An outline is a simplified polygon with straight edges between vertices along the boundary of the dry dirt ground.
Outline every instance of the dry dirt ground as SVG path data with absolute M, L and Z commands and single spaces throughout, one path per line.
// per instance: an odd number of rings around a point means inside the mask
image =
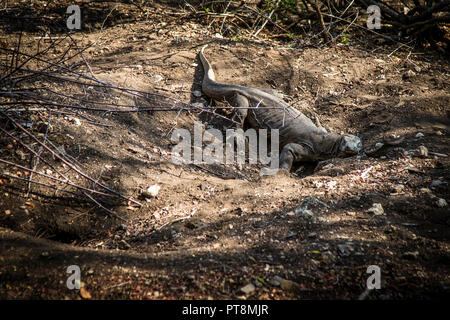
M 240 40 L 216 37 L 216 30 L 203 21 L 180 18 L 177 8 L 156 5 L 148 13 L 149 21 L 127 21 L 73 34 L 81 47 L 92 45 L 84 54 L 97 77 L 124 87 L 150 91 L 159 90 L 186 102 L 210 104 L 207 97 L 192 93 L 201 89 L 202 69 L 196 56 L 203 44 L 210 43 L 206 52 L 221 82 L 276 89 L 285 95 L 284 99 L 310 116 L 317 116 L 326 130 L 360 135 L 366 148 L 393 136 L 405 137 L 402 142 L 369 156 L 365 154 L 297 167 L 289 174 L 258 177 L 259 165 L 226 165 L 208 166 L 176 165 L 172 163 L 170 134 L 174 128 L 193 129 L 194 121 L 201 120 L 208 126 L 222 130 L 227 124 L 214 116 L 193 112 L 149 112 L 122 114 L 78 113 L 79 122 L 56 112 L 52 113 L 49 139 L 78 161 L 86 173 L 143 204 L 139 209 L 122 204 L 111 209 L 122 219 L 111 216 L 96 206 L 76 199 L 55 197 L 55 192 L 34 184 L 26 197 L 27 184 L 3 177 L 0 182 L 0 299 L 356 299 L 365 291 L 369 265 L 377 265 L 381 272 L 381 289 L 368 292 L 365 299 L 444 299 L 449 291 L 450 114 L 449 63 L 431 52 L 419 52 L 384 43 L 383 50 L 341 44 L 323 48 L 304 47 L 267 39 Z M 2 136 L 0 157 L 27 165 L 29 152 Z M 69 265 L 79 265 L 83 290 L 69 290 L 66 285 Z M 155 184 L 161 187 L 157 197 L 146 200 L 141 197 L 142 191 Z M 33 46 L 34 32 L 24 34 L 24 45 Z M 2 32 L 3 42 L 14 43 L 14 33 Z M 368 210 L 376 203 L 382 204 L 383 213 Z M 48 173 L 49 167 L 41 163 L 37 170 Z M 64 164 L 55 160 L 53 165 L 64 171 Z M 14 170 L 2 165 L 2 172 Z M 303 205 L 310 211 L 296 210 Z

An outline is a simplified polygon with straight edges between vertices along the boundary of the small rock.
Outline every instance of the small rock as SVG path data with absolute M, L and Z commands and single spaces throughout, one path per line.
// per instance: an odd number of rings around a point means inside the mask
M 437 187 L 443 183 L 441 180 L 433 180 L 431 183 L 431 187 L 433 188 Z
M 415 154 L 418 156 L 423 157 L 428 157 L 428 149 L 424 146 L 418 146 L 420 147 L 416 150 Z
M 448 205 L 445 199 L 439 198 L 437 201 L 437 206 L 441 208 L 446 207 Z
M 295 291 L 299 290 L 300 287 L 299 287 L 298 283 L 295 282 L 290 280 L 283 279 L 283 280 L 280 285 L 281 289 L 288 291 Z
M 384 214 L 384 210 L 381 204 L 379 203 L 374 203 L 371 208 L 366 211 L 375 215 L 380 215 Z
M 323 207 L 328 208 L 329 206 L 325 203 L 316 198 L 312 197 L 306 197 L 299 207 L 295 210 L 295 214 L 300 214 L 307 218 L 313 218 L 314 215 L 312 211 L 308 208 L 312 206 L 317 207 Z M 334 182 L 336 181 L 332 181 L 330 182 Z
M 418 132 L 415 136 L 416 138 L 420 138 L 425 136 L 424 135 L 422 132 Z
M 297 214 L 301 214 L 303 217 L 308 218 L 313 218 L 314 215 L 312 211 L 308 209 L 299 208 L 297 209 L 296 209 L 295 213 Z
M 312 232 L 308 234 L 307 237 L 310 238 L 314 238 L 318 235 L 316 234 L 318 233 Z
M 263 286 L 263 285 L 260 281 L 256 280 L 254 280 L 253 284 L 256 285 L 254 286 L 259 288 Z
M 270 285 L 275 286 L 277 287 L 281 285 L 281 284 L 284 280 L 284 279 L 278 276 L 274 276 L 273 278 L 268 281 L 268 282 Z
M 76 126 L 80 126 L 81 124 L 81 122 L 79 118 L 73 117 L 72 116 L 71 120 Z
M 149 197 L 149 198 L 157 196 L 161 187 L 160 186 L 155 184 L 147 188 L 147 190 L 142 192 L 142 195 L 145 197 Z
M 255 291 L 256 289 L 255 285 L 251 283 L 248 284 L 240 289 L 240 291 L 244 293 L 245 294 L 249 294 Z
M 196 90 L 192 92 L 193 95 L 198 98 L 202 96 L 202 92 L 198 90 Z
M 160 217 L 160 213 L 156 212 L 155 212 L 152 214 L 152 218 L 157 219 L 161 218 Z
M 291 238 L 297 236 L 297 233 L 295 232 L 291 232 L 285 237 L 287 238 Z

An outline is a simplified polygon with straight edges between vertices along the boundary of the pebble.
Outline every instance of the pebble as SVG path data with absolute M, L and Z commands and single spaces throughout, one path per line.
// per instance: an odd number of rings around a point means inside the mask
M 198 90 L 196 90 L 191 93 L 196 97 L 198 97 L 198 98 L 202 96 L 202 92 Z
M 291 238 L 297 236 L 297 233 L 295 232 L 291 232 L 285 237 L 287 238 Z
M 437 206 L 441 208 L 446 207 L 448 205 L 445 199 L 439 198 L 437 201 Z
M 302 207 L 299 211 L 299 207 L 298 209 L 296 209 L 295 213 L 297 214 L 301 214 L 303 217 L 308 218 L 312 218 L 314 215 L 312 211 L 308 209 L 303 209 Z
M 283 280 L 280 285 L 281 289 L 288 291 L 295 291 L 299 289 L 299 285 L 295 282 L 290 280 L 283 279 Z
M 428 157 L 428 149 L 424 146 L 422 145 L 421 147 L 420 145 L 416 151 L 416 155 L 422 157 Z
M 152 214 L 152 218 L 157 219 L 161 218 L 160 217 L 160 214 L 157 212 L 156 212 Z
M 147 188 L 147 190 L 143 191 L 142 194 L 145 197 L 156 197 L 158 194 L 161 187 L 160 186 L 155 184 Z
M 384 214 L 384 210 L 381 204 L 379 203 L 374 203 L 371 208 L 366 211 L 375 215 L 380 215 Z
M 270 285 L 275 286 L 277 287 L 281 285 L 281 284 L 284 280 L 284 279 L 278 276 L 274 276 L 273 278 L 268 281 L 268 282 Z
M 81 124 L 81 122 L 79 118 L 74 117 L 71 119 L 73 123 L 77 126 L 80 126 Z
M 431 190 L 428 188 L 420 188 L 419 192 L 420 191 L 422 193 L 431 193 Z
M 246 294 L 249 294 L 255 291 L 256 289 L 255 285 L 251 283 L 248 284 L 240 289 L 240 291 L 241 291 Z
M 318 235 L 316 234 L 318 233 L 312 232 L 308 234 L 307 237 L 310 238 L 314 238 Z

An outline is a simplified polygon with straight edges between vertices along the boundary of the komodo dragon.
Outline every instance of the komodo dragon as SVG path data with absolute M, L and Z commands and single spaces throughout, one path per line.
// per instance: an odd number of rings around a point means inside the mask
M 328 133 L 324 128 L 316 126 L 311 120 L 298 110 L 290 106 L 284 101 L 269 93 L 269 90 L 259 89 L 216 82 L 214 72 L 210 64 L 203 54 L 206 44 L 201 50 L 199 55 L 204 71 L 204 77 L 202 83 L 202 91 L 209 97 L 218 101 L 225 100 L 234 107 L 238 107 L 237 111 L 242 127 L 246 121 L 254 129 L 279 129 L 280 163 L 280 168 L 290 171 L 293 163 L 303 161 L 320 161 L 336 157 L 343 157 L 357 154 L 362 150 L 362 144 L 360 138 L 349 134 L 342 135 L 334 133 Z M 253 110 L 245 108 L 257 107 Z

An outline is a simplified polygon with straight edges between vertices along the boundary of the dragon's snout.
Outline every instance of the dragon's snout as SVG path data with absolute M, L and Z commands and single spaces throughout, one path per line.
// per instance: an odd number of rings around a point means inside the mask
M 340 155 L 345 156 L 349 156 L 357 154 L 362 150 L 362 143 L 360 138 L 356 136 L 348 134 L 344 134 L 342 138 L 340 145 L 339 150 Z

